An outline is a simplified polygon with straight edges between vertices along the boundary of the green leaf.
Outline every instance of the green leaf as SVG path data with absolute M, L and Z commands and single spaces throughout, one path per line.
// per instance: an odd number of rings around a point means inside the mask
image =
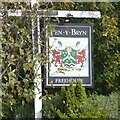
M 61 41 L 58 41 L 58 43 L 61 47 L 62 45 Z
M 77 47 L 80 43 L 80 41 L 77 41 L 76 45 Z
M 20 55 L 24 55 L 24 50 L 21 48 L 19 48 Z

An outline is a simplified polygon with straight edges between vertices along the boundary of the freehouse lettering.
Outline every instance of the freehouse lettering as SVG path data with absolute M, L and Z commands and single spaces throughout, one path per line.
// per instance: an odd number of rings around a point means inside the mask
M 78 79 L 74 78 L 70 79 L 71 78 L 56 78 L 55 81 L 55 83 L 68 83 L 69 84 L 72 79 L 73 84 L 74 82 L 75 84 Z

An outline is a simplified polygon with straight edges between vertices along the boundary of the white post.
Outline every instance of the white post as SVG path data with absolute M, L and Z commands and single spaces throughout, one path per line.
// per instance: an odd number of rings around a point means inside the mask
M 42 86 L 41 71 L 41 67 L 39 63 L 37 61 L 35 67 L 35 69 L 34 67 L 36 74 L 35 82 L 37 86 L 36 85 L 35 92 L 36 96 L 35 97 L 35 104 L 34 102 L 35 106 L 35 119 L 42 118 L 42 98 L 40 98 L 42 95 Z M 40 23 L 38 15 L 37 16 L 37 27 L 38 41 L 38 53 L 42 52 L 41 51 L 40 40 Z M 32 18 L 32 32 L 33 46 L 33 53 L 35 51 L 35 47 L 34 42 L 35 44 L 34 30 L 35 26 L 34 28 L 34 22 L 35 22 Z M 32 9 L 33 7 L 36 2 L 36 0 L 31 0 L 31 5 Z
M 38 70 L 37 72 L 39 76 L 36 77 L 35 81 L 37 84 L 37 88 L 35 88 L 36 97 L 35 100 L 35 118 L 42 118 L 42 98 L 39 97 L 42 97 L 42 85 L 41 72 L 41 68 L 40 63 L 37 63 L 37 69 L 38 67 L 37 71 Z M 38 40 L 38 53 L 41 53 L 40 38 L 40 24 L 39 17 L 37 17 L 37 26 Z

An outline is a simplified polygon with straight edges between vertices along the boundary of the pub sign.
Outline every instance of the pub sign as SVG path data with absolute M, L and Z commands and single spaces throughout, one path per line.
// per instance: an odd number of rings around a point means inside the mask
M 46 86 L 69 86 L 70 82 L 71 81 L 72 81 L 74 85 L 76 82 L 77 81 L 81 79 L 83 84 L 83 86 L 92 86 L 92 79 L 93 75 L 92 68 L 92 27 L 91 25 L 81 24 L 67 24 L 63 25 L 56 25 L 52 31 L 50 36 L 48 38 L 47 45 L 47 49 L 48 57 L 49 61 L 47 65 L 46 78 Z

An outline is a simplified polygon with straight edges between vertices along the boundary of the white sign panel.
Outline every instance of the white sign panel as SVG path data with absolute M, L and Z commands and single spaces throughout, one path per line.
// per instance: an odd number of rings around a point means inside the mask
M 68 86 L 70 83 L 71 80 L 74 83 L 81 79 L 83 83 L 84 86 L 92 86 L 92 61 L 91 52 L 92 54 L 91 47 L 91 41 L 92 27 L 89 25 L 57 25 L 52 32 L 52 36 L 50 37 L 49 38 L 47 43 L 48 49 L 49 63 L 47 66 L 47 70 L 46 75 L 47 77 L 46 82 L 46 86 Z

